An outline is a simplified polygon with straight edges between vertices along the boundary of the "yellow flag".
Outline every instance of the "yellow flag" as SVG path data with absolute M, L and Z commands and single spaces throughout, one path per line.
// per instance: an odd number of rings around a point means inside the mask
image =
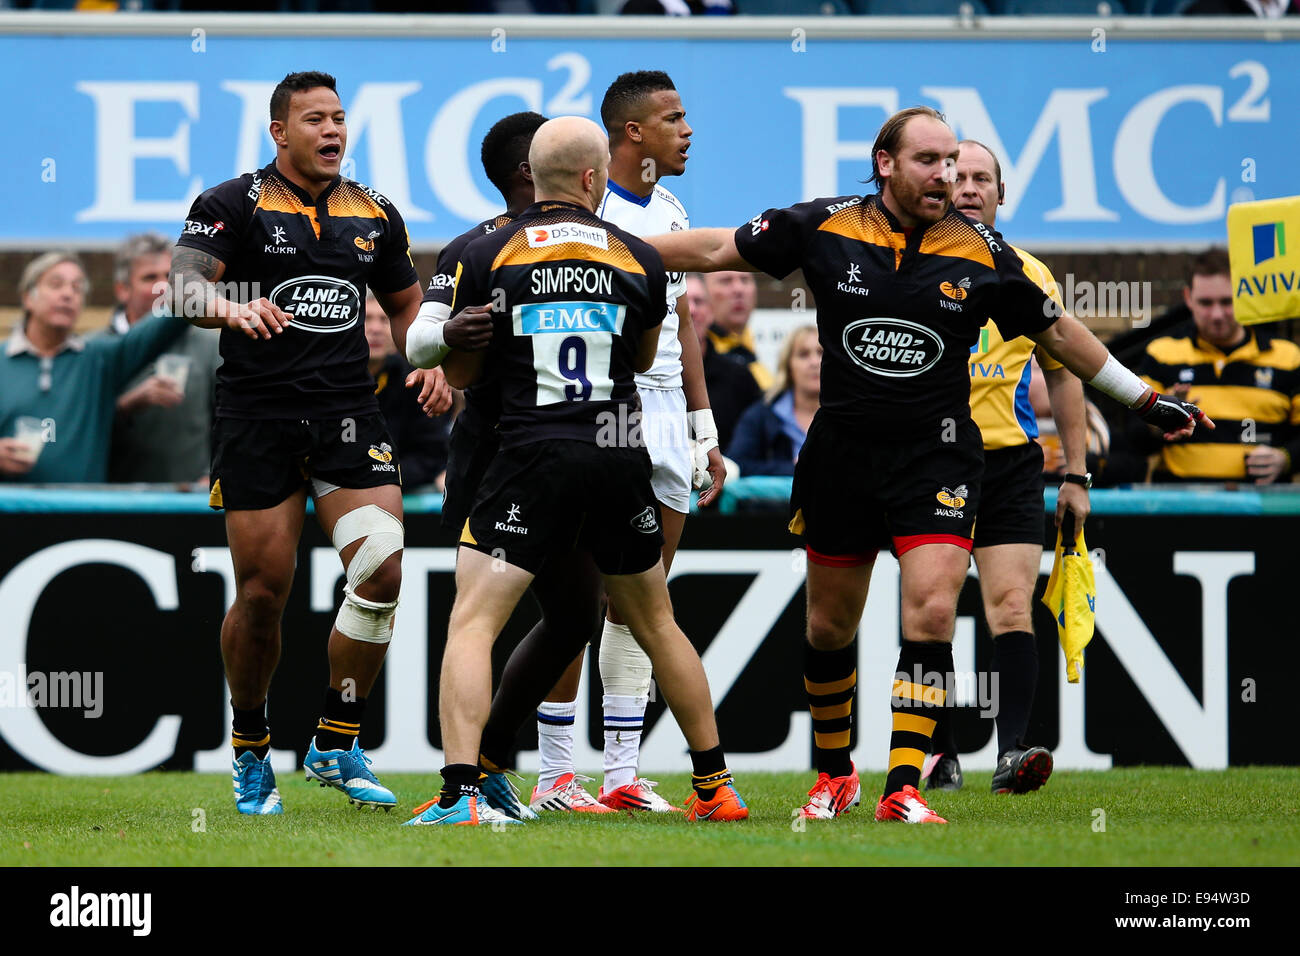
M 1060 642 L 1066 658 L 1068 683 L 1079 683 L 1084 660 L 1083 652 L 1094 635 L 1096 591 L 1094 574 L 1082 530 L 1080 530 L 1075 541 L 1063 543 L 1059 529 L 1054 564 L 1042 602 L 1051 611 L 1056 621 Z
M 1300 317 L 1300 196 L 1241 203 L 1229 207 L 1227 225 L 1235 318 L 1240 324 L 1247 325 Z

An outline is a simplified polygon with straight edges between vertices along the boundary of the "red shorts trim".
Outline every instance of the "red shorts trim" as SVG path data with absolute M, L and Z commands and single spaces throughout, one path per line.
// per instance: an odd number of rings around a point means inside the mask
M 897 536 L 893 538 L 895 554 L 899 556 L 921 545 L 940 543 L 952 544 L 962 548 L 969 553 L 973 547 L 973 538 L 949 534 L 917 534 L 919 535 Z
M 878 549 L 857 553 L 838 555 L 826 555 L 816 551 L 810 547 L 806 547 L 808 561 L 821 566 L 841 568 L 858 567 L 870 564 L 875 560 L 878 554 Z

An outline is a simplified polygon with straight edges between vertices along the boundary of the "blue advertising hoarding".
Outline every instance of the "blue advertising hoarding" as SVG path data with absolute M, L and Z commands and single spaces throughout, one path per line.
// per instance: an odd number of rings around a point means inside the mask
M 197 192 L 271 161 L 267 106 L 274 83 L 290 70 L 321 69 L 335 73 L 350 122 L 345 172 L 386 194 L 403 212 L 415 245 L 437 245 L 497 211 L 502 203 L 478 163 L 481 137 L 498 117 L 522 109 L 597 117 L 604 87 L 625 69 L 664 69 L 676 80 L 695 133 L 686 175 L 665 182 L 684 202 L 695 225 L 737 225 L 767 206 L 864 191 L 871 143 L 883 118 L 897 108 L 924 102 L 944 111 L 960 136 L 981 140 L 999 153 L 1008 187 L 998 226 L 1025 244 L 1195 244 L 1223 240 L 1226 209 L 1233 202 L 1293 194 L 1300 41 L 1177 39 L 1098 42 L 1085 32 L 1076 39 L 808 39 L 772 38 L 305 37 L 206 35 L 179 28 L 174 36 L 0 35 L 0 76 L 13 108 L 7 147 L 0 155 L 5 214 L 0 219 L 0 244 L 105 243 L 145 227 L 175 234 Z

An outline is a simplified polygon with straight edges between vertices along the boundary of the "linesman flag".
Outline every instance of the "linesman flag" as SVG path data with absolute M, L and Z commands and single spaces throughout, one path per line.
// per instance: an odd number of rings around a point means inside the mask
M 1234 316 L 1239 323 L 1247 325 L 1300 317 L 1300 196 L 1240 203 L 1230 207 L 1226 218 L 1233 288 Z
M 1058 532 L 1054 564 L 1042 601 L 1056 619 L 1060 642 L 1066 658 L 1068 683 L 1079 683 L 1084 660 L 1084 650 L 1094 635 L 1096 591 L 1094 574 L 1082 528 L 1075 537 L 1072 515 L 1067 515 Z

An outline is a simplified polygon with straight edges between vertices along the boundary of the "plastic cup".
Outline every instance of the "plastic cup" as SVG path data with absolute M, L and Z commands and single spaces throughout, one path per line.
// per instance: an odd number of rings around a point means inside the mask
M 15 419 L 15 429 L 14 438 L 26 449 L 26 456 L 33 464 L 38 460 L 44 444 L 45 427 L 42 419 L 29 416 L 22 416 Z
M 190 356 L 173 353 L 169 353 L 159 356 L 156 366 L 156 374 L 160 377 L 171 382 L 179 392 L 184 393 L 192 360 Z

